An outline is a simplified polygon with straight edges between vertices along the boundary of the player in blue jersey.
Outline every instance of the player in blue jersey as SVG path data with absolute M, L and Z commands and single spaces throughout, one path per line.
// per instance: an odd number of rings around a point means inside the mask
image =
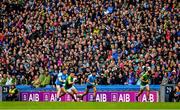
M 64 70 L 63 73 L 60 72 L 57 77 L 55 84 L 56 84 L 57 92 L 57 99 L 55 100 L 59 101 L 60 93 L 65 93 L 66 92 L 64 88 L 65 83 L 68 76 L 67 74 L 67 70 Z
M 87 82 L 87 86 L 85 91 L 84 94 L 81 95 L 81 100 L 83 100 L 83 97 L 88 94 L 90 89 L 93 89 L 94 94 L 93 95 L 93 101 L 95 101 L 96 95 L 96 86 L 97 80 L 96 73 L 94 70 L 93 73 L 88 76 Z

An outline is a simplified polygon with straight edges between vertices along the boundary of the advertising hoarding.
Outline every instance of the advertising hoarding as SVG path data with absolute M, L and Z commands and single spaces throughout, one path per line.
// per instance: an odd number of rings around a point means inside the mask
M 97 102 L 136 102 L 136 96 L 138 93 L 138 91 L 122 91 L 114 92 L 107 91 L 109 92 L 97 92 L 96 99 Z M 23 101 L 56 101 L 56 92 L 21 92 L 20 95 L 20 100 Z M 159 95 L 158 91 L 151 91 L 150 96 L 150 102 L 159 102 Z M 89 93 L 89 94 L 85 96 L 83 100 L 86 101 L 92 101 L 93 99 L 93 93 Z M 67 94 L 61 98 L 60 101 L 72 101 L 72 99 L 70 95 Z M 139 101 L 144 102 L 146 101 L 146 93 L 144 92 L 141 96 L 140 98 L 139 96 Z M 81 94 L 82 94 L 82 92 L 78 93 Z

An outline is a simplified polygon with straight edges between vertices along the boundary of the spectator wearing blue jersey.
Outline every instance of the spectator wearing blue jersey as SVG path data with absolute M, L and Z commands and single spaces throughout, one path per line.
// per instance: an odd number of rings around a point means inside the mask
M 93 73 L 89 75 L 87 81 L 87 85 L 86 89 L 84 93 L 81 97 L 83 99 L 84 96 L 88 94 L 90 89 L 93 89 L 94 94 L 93 95 L 93 101 L 95 101 L 96 95 L 96 86 L 97 80 L 96 71 L 93 71 Z
M 57 92 L 57 99 L 55 100 L 59 101 L 60 93 L 62 93 L 60 92 L 65 93 L 64 85 L 66 80 L 68 76 L 67 74 L 67 70 L 63 70 L 63 74 L 61 71 L 58 75 L 55 83 L 56 84 Z

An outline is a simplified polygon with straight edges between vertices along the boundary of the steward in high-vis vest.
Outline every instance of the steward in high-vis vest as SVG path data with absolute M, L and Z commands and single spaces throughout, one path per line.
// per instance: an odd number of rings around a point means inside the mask
M 9 101 L 16 101 L 14 100 L 18 99 L 18 90 L 17 89 L 13 84 L 9 90 L 9 92 L 7 96 L 6 95 L 6 100 Z

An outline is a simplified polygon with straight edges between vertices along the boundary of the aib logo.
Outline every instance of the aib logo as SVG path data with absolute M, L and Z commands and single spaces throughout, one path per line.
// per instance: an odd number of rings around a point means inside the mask
M 112 93 L 111 96 L 111 101 L 113 102 L 117 102 L 118 100 L 118 94 L 116 93 Z
M 28 94 L 26 93 L 24 94 L 22 94 L 22 100 L 24 101 L 28 101 Z
M 93 101 L 93 94 L 89 94 L 89 101 Z
M 49 101 L 50 94 L 46 93 L 47 94 L 44 94 L 43 98 L 44 96 L 44 101 Z

